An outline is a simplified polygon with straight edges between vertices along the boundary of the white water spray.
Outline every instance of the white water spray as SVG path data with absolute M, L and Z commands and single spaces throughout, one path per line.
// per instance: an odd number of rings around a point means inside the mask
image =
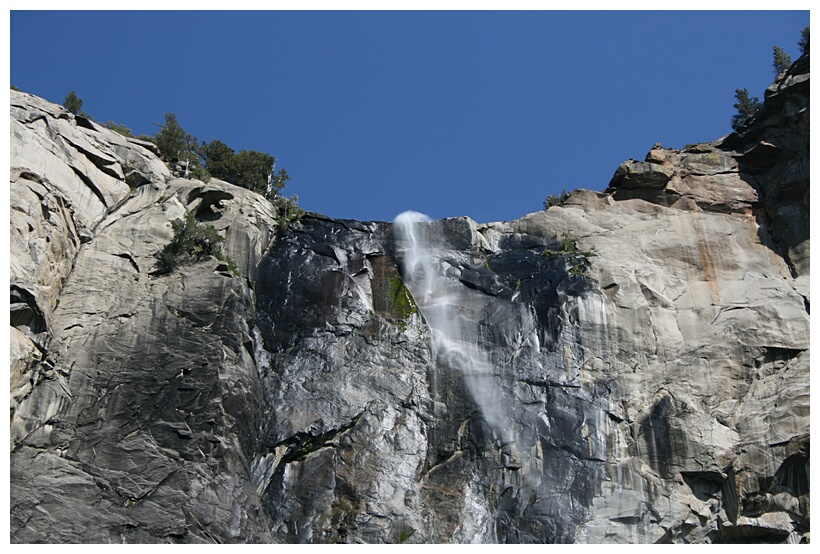
M 470 291 L 458 281 L 458 269 L 441 259 L 441 239 L 436 232 L 440 228 L 425 215 L 414 211 L 407 211 L 399 215 L 394 221 L 394 230 L 397 240 L 398 254 L 403 261 L 404 279 L 431 331 L 433 356 L 438 366 L 444 370 L 455 370 L 461 372 L 471 395 L 481 410 L 485 420 L 502 444 L 510 444 L 512 440 L 508 419 L 495 370 L 488 353 L 480 343 L 478 309 Z

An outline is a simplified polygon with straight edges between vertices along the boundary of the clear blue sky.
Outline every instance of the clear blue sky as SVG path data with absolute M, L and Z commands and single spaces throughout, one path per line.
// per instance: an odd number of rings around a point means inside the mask
M 10 12 L 10 83 L 59 104 L 72 89 L 84 100 L 83 109 L 101 123 L 111 119 L 139 133 L 154 134 L 165 113 L 174 111 L 185 130 L 203 140 L 219 139 L 236 149 L 252 149 L 273 154 L 292 177 L 285 194 L 298 194 L 303 208 L 343 219 L 388 220 L 411 208 L 437 218 L 467 215 L 480 222 L 515 219 L 542 208 L 545 196 L 576 188 L 603 190 L 621 161 L 643 157 L 656 141 L 675 148 L 729 134 L 735 88 L 745 88 L 759 98 L 773 79 L 772 46 L 780 45 L 796 59 L 801 29 L 810 24 L 808 11 L 758 12 L 39 12 Z

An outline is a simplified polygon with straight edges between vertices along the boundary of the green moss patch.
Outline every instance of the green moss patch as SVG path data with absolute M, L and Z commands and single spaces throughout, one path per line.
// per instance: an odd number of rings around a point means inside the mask
M 411 314 L 419 312 L 410 292 L 403 281 L 400 277 L 391 277 L 389 280 L 389 312 L 394 316 L 403 319 L 407 319 Z
M 399 273 L 396 263 L 391 256 L 376 256 L 369 259 L 372 269 L 371 287 L 374 311 L 389 323 L 404 330 L 411 315 L 419 312 L 412 295 L 406 286 Z

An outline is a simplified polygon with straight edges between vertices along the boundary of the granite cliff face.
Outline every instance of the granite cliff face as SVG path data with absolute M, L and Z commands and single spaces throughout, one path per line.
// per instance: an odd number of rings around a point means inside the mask
M 644 160 L 624 162 L 605 192 L 575 191 L 565 203 L 512 222 L 479 224 L 465 217 L 415 224 L 412 237 L 392 223 L 338 220 L 311 213 L 279 235 L 274 207 L 254 193 L 214 179 L 206 184 L 174 177 L 146 143 L 126 138 L 31 95 L 11 92 L 11 542 L 801 542 L 809 539 L 809 294 L 808 57 L 803 57 L 768 90 L 763 110 L 747 126 L 716 142 L 671 151 L 656 144 Z M 171 222 L 189 212 L 220 230 L 240 275 L 215 258 L 165 274 L 157 272 L 156 253 L 172 239 Z M 430 264 L 423 272 L 409 254 L 414 245 Z M 434 274 L 435 287 L 422 287 L 422 274 Z M 434 311 L 444 297 L 446 318 Z

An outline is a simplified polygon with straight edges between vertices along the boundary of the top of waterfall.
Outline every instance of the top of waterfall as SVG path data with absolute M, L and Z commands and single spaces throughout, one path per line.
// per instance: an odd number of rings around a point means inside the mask
M 395 218 L 394 222 L 399 223 L 403 223 L 428 222 L 433 221 L 426 215 L 412 210 L 408 210 L 401 213 Z

